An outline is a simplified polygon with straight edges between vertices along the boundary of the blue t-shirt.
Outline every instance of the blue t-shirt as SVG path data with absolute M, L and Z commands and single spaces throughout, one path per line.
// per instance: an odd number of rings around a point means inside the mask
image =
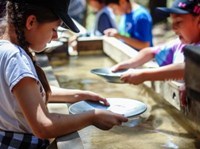
M 150 42 L 150 46 L 153 46 L 152 37 L 152 19 L 150 14 L 149 13 L 144 7 L 140 6 L 137 9 L 133 10 L 128 14 L 123 15 L 120 21 L 119 28 L 119 33 L 124 36 L 129 37 L 131 37 L 137 39 L 141 41 L 148 42 Z

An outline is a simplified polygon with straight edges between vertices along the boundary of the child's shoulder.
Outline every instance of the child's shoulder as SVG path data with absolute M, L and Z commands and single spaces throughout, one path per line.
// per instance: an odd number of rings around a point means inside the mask
M 152 49 L 154 52 L 155 53 L 159 53 L 161 51 L 173 51 L 182 50 L 182 48 L 184 45 L 178 38 L 173 40 L 172 40 L 165 42 L 167 43 L 162 44 L 152 47 Z
M 153 48 L 157 49 L 157 48 L 161 49 L 159 48 L 167 47 L 171 47 L 182 44 L 180 40 L 178 38 L 171 40 L 167 41 L 164 43 L 159 44 L 154 46 Z
M 8 55 L 12 55 L 17 53 L 20 52 L 20 48 L 16 45 L 10 42 L 11 41 L 4 40 L 0 40 L 0 52 Z

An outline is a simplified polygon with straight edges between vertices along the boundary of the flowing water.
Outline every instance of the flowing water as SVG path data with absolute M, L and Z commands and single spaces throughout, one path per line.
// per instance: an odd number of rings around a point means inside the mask
M 79 133 L 83 143 L 85 149 L 157 149 L 193 149 L 200 148 L 200 144 L 198 138 L 193 134 L 191 129 L 187 124 L 183 115 L 173 107 L 166 102 L 162 97 L 156 94 L 150 89 L 143 85 L 133 86 L 135 85 L 108 83 L 102 78 L 91 73 L 90 74 L 90 70 L 94 68 L 108 67 L 113 65 L 114 63 L 111 59 L 106 56 L 102 54 L 95 54 L 91 55 L 82 55 L 75 57 L 68 57 L 70 58 L 62 57 L 52 58 L 51 63 L 54 69 L 55 74 L 58 80 L 61 87 L 68 88 L 74 88 L 79 89 L 90 90 L 110 98 L 116 97 L 120 98 L 127 98 L 139 100 L 145 103 L 148 107 L 147 111 L 135 120 L 134 123 L 130 122 L 121 126 L 117 126 L 108 131 L 103 131 L 93 126 L 90 126 L 79 131 Z

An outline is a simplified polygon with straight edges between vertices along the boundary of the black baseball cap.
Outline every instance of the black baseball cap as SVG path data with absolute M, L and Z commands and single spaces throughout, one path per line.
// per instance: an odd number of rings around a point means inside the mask
M 174 14 L 189 14 L 200 15 L 200 0 L 175 0 L 170 8 L 162 7 L 158 7 L 157 6 L 156 11 L 162 15 L 165 15 L 167 18 L 171 13 Z
M 18 3 L 28 3 L 40 6 L 47 8 L 48 8 L 63 21 L 64 25 L 67 28 L 73 31 L 74 32 L 78 33 L 79 31 L 79 30 L 71 18 L 68 14 L 68 9 L 70 2 L 70 0 L 10 0 L 10 1 Z

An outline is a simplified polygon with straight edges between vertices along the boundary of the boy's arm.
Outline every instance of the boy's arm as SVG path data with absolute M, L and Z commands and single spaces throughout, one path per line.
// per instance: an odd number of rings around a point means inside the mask
M 127 44 L 137 49 L 142 50 L 143 48 L 150 47 L 150 42 L 146 41 L 142 41 L 135 38 L 128 37 L 121 35 L 119 33 L 115 35 L 115 37 L 122 40 Z
M 144 71 L 144 76 L 145 80 L 157 81 L 158 80 L 178 80 L 183 79 L 184 75 L 185 63 L 178 63 L 176 64 L 172 64 L 168 65 L 153 69 L 148 69 L 145 73 Z
M 147 62 L 153 59 L 154 57 L 154 53 L 153 48 L 149 47 L 147 48 L 146 48 L 142 50 L 136 55 L 130 59 L 119 63 L 115 65 L 112 67 L 112 71 L 115 71 L 113 72 L 118 71 L 124 69 L 135 68 L 141 66 Z
M 136 85 L 144 82 L 145 81 L 157 81 L 172 80 L 176 80 L 183 79 L 184 75 L 184 73 L 185 63 L 181 63 L 177 64 L 172 64 L 165 66 L 157 68 L 139 69 L 133 70 L 132 72 L 123 74 L 121 77 L 122 80 L 126 83 L 134 84 Z

